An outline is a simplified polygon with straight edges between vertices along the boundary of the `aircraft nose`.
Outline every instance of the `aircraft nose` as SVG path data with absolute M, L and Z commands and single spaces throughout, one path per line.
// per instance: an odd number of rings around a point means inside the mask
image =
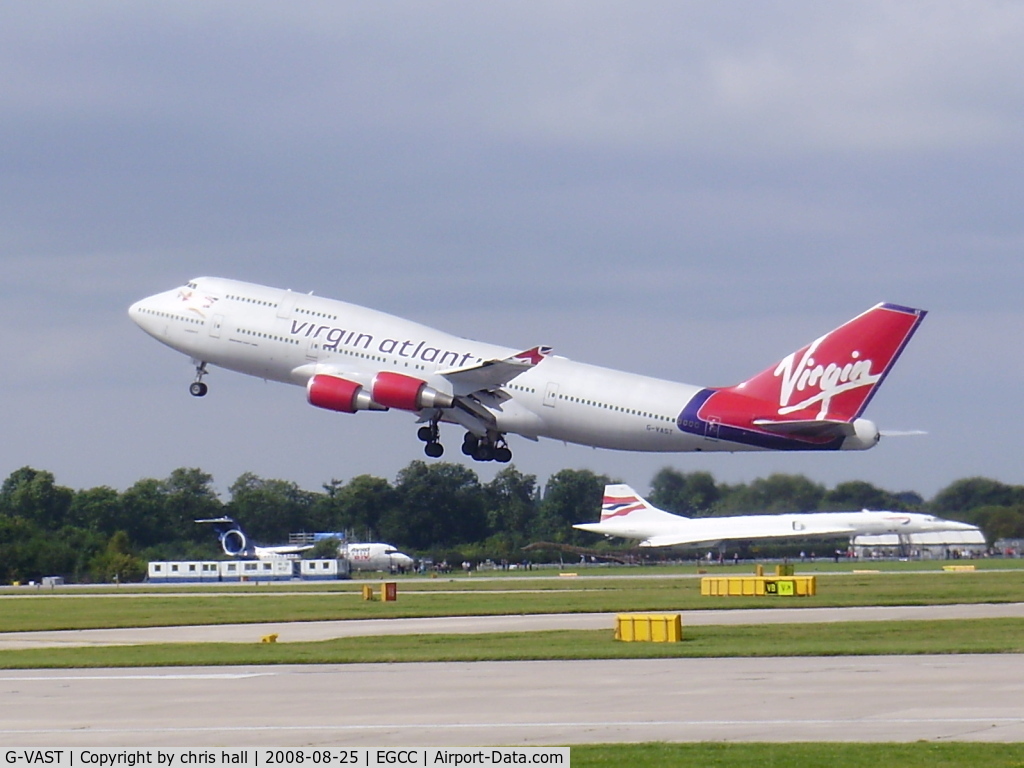
M 128 310 L 129 317 L 137 324 L 140 324 L 140 317 L 142 313 L 142 309 L 143 301 L 137 301 L 130 306 Z
M 162 306 L 163 294 L 156 295 L 147 297 L 135 302 L 129 307 L 128 314 L 131 320 L 144 331 L 152 335 L 157 327 L 158 317 L 157 309 Z

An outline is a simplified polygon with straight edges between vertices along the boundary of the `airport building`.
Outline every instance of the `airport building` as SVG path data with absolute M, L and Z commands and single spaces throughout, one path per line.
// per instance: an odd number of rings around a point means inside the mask
M 949 559 L 957 557 L 977 557 L 985 554 L 987 547 L 984 536 L 979 529 L 974 531 L 942 531 L 902 535 L 892 534 L 856 536 L 853 541 L 854 554 L 859 558 L 868 559 L 875 558 L 908 557 L 915 559 Z

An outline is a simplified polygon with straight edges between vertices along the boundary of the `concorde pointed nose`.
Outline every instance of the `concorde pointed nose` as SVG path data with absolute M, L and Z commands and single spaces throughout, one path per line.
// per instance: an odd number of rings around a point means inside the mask
M 966 522 L 956 521 L 938 517 L 927 517 L 928 524 L 927 527 L 933 531 L 962 532 L 975 531 L 979 530 L 977 526 Z
M 957 521 L 953 523 L 953 530 L 964 531 L 973 531 L 978 530 L 978 527 L 974 525 L 967 523 Z

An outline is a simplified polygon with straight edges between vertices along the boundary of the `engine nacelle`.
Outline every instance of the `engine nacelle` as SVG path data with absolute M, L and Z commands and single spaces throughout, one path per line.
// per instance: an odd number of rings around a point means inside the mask
M 434 389 L 421 379 L 394 372 L 381 372 L 376 375 L 372 387 L 372 401 L 386 406 L 409 411 L 415 411 L 432 408 L 451 408 L 455 402 L 452 396 Z
M 244 553 L 248 546 L 248 542 L 244 532 L 236 528 L 224 532 L 220 537 L 223 550 L 228 556 L 237 556 Z
M 307 384 L 307 401 L 314 406 L 330 410 L 348 413 L 354 413 L 359 410 L 387 410 L 386 406 L 374 401 L 370 394 L 360 384 L 335 376 L 320 374 L 310 378 Z

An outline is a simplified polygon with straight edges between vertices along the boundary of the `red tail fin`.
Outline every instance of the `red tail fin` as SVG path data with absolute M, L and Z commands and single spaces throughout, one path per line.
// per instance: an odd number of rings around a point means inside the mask
M 777 364 L 739 385 L 718 391 L 769 403 L 774 412 L 757 414 L 760 418 L 776 418 L 787 421 L 826 420 L 849 422 L 859 417 L 925 315 L 926 311 L 890 304 L 880 304 L 784 358 Z

